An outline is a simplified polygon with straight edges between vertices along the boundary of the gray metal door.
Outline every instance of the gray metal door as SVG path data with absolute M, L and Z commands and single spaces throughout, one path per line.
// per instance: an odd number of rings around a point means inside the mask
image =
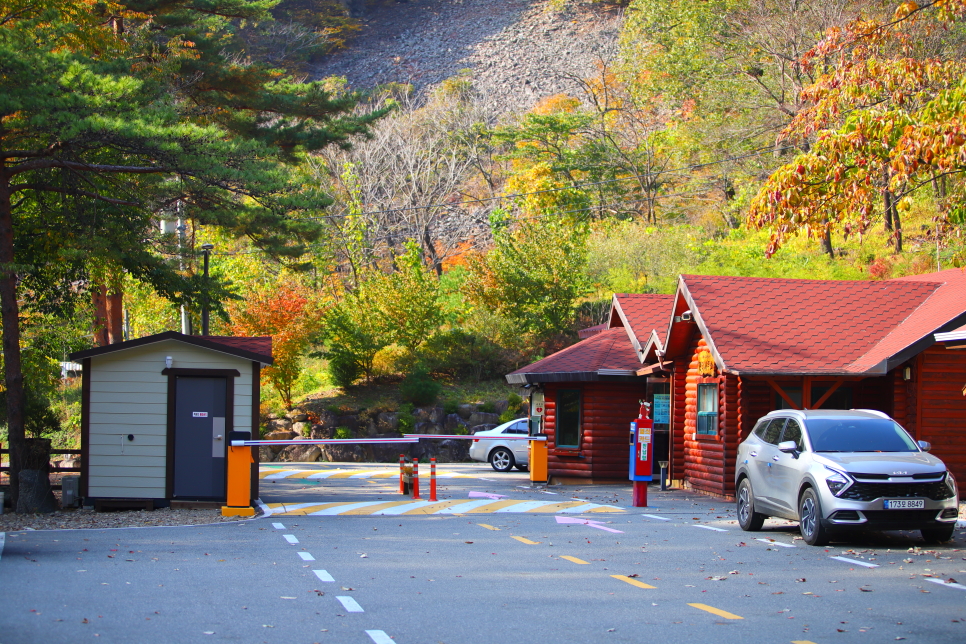
M 175 497 L 196 499 L 209 498 L 221 499 L 225 497 L 226 455 L 226 406 L 227 382 L 225 378 L 193 377 L 178 376 L 176 383 L 174 454 L 174 479 L 173 484 Z

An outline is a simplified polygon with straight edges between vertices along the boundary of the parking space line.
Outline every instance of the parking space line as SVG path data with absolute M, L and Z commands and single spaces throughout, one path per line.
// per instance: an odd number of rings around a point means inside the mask
M 707 525 L 693 524 L 692 523 L 692 527 L 700 528 L 714 531 L 723 532 L 727 532 L 728 530 Z
M 796 548 L 797 546 L 792 544 L 788 544 L 774 540 L 763 538 L 756 538 L 757 541 L 765 543 L 769 545 L 774 545 L 787 548 Z
M 335 582 L 334 578 L 325 570 L 313 570 L 314 574 L 318 577 L 320 581 L 327 582 Z
M 362 608 L 354 598 L 350 596 L 337 596 L 336 599 L 340 601 L 347 612 L 364 612 L 363 608 Z
M 656 587 L 637 580 L 629 577 L 625 575 L 611 575 L 611 577 L 625 582 L 629 584 L 640 588 L 649 589 L 655 589 Z
M 498 531 L 501 529 L 487 524 L 481 524 L 483 523 L 479 524 L 478 525 L 485 528 L 489 530 Z
M 283 536 L 289 544 L 291 544 L 295 545 L 299 543 L 298 539 L 293 535 L 289 534 L 285 534 L 287 535 L 283 535 Z
M 277 523 L 277 522 L 272 524 L 274 529 L 281 530 L 285 529 L 285 526 L 281 523 Z
M 845 557 L 839 556 L 830 556 L 830 558 L 840 561 L 852 564 L 863 566 L 869 568 L 875 568 L 879 567 L 879 565 L 866 562 Z
M 740 620 L 744 618 L 735 614 L 700 603 L 689 603 L 688 605 L 695 608 L 714 614 L 727 619 L 731 619 Z
M 966 590 L 966 585 L 961 584 L 956 582 L 948 583 L 942 579 L 932 578 L 926 578 L 926 582 L 927 581 L 948 587 L 956 588 L 962 590 Z
M 529 545 L 538 545 L 540 542 L 533 541 L 523 537 L 519 536 L 512 536 L 512 538 L 521 542 L 522 543 Z
M 298 553 L 301 558 L 305 561 L 314 561 L 315 559 L 310 553 L 303 551 L 299 551 Z
M 641 516 L 647 517 L 653 519 L 664 521 L 671 521 L 671 518 L 663 517 L 657 515 L 649 514 L 642 514 Z
M 375 644 L 395 644 L 393 639 L 389 636 L 382 630 L 367 630 L 365 631 Z
M 589 564 L 589 562 L 583 560 L 569 555 L 565 555 L 560 557 L 561 558 L 572 562 L 576 564 Z

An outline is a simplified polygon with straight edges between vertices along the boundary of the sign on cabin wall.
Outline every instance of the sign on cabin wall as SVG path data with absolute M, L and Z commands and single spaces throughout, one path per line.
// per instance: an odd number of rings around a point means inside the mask
M 531 405 L 530 416 L 544 416 L 545 396 L 544 391 L 534 391 L 531 395 Z
M 670 394 L 654 394 L 653 399 L 653 419 L 655 424 L 670 424 Z
M 709 350 L 703 350 L 698 355 L 698 366 L 699 374 L 704 377 L 714 377 L 716 368 L 713 356 Z

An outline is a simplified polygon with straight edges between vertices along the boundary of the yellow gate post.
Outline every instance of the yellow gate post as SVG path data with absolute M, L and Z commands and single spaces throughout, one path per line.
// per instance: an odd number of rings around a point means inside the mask
M 227 505 L 221 507 L 223 516 L 255 516 L 255 511 L 251 504 L 251 465 L 254 461 L 251 446 L 231 446 L 232 441 L 251 440 L 251 432 L 230 432 L 227 459 Z

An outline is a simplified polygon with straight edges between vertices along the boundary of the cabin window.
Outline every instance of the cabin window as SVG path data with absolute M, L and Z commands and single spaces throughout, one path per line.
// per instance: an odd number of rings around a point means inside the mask
M 717 435 L 718 431 L 717 423 L 718 401 L 718 386 L 714 383 L 700 383 L 698 386 L 698 399 L 697 404 L 698 410 L 697 429 L 697 433 L 703 435 Z
M 581 413 L 581 390 L 562 389 L 557 392 L 556 419 L 556 430 L 555 443 L 556 447 L 563 447 L 578 448 L 580 443 Z

